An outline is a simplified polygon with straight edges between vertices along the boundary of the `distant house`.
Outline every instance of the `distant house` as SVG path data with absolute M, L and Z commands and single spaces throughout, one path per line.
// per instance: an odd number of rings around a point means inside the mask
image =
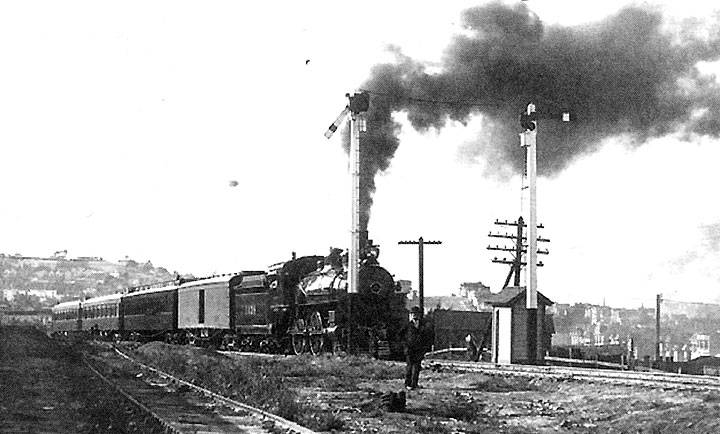
M 471 300 L 464 297 L 456 296 L 436 296 L 432 297 L 425 297 L 424 307 L 426 312 L 438 309 L 460 311 L 478 311 L 476 307 L 472 304 Z
M 460 285 L 459 293 L 448 296 L 425 296 L 424 301 L 424 307 L 425 313 L 438 309 L 469 312 L 485 311 L 491 312 L 493 308 L 482 301 L 491 293 L 489 287 L 482 284 L 482 282 L 465 282 Z M 419 301 L 416 292 L 412 292 L 411 297 L 408 302 L 408 307 L 419 306 Z M 399 281 L 402 287 L 402 281 Z
M 460 290 L 459 292 L 460 296 L 467 298 L 478 311 L 492 311 L 492 307 L 486 304 L 481 301 L 491 294 L 490 287 L 485 285 L 481 282 L 465 282 L 460 285 Z
M 38 297 L 41 300 L 54 300 L 59 298 L 58 295 L 57 290 L 35 289 L 3 289 L 2 294 L 3 298 L 8 301 L 13 301 L 16 297 L 21 295 Z
M 696 333 L 691 336 L 690 341 L 690 361 L 701 357 L 710 356 L 710 336 L 705 334 L 700 334 Z
M 409 294 L 412 290 L 412 285 L 410 280 L 398 280 L 396 281 L 400 288 L 400 292 L 405 294 Z
M 52 314 L 50 309 L 46 309 L 34 311 L 24 311 L 16 310 L 0 309 L 0 324 L 7 325 L 49 325 L 52 320 Z

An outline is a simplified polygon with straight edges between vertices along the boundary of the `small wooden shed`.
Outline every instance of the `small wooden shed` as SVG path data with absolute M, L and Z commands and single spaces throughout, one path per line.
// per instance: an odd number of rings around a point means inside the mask
M 543 364 L 549 340 L 545 338 L 548 333 L 552 333 L 552 324 L 546 324 L 546 308 L 554 303 L 538 291 L 537 298 L 537 324 L 535 354 L 534 360 L 529 356 L 527 323 L 528 313 L 526 306 L 526 287 L 509 287 L 504 289 L 500 293 L 492 294 L 484 301 L 493 307 L 492 330 L 492 344 L 493 352 L 492 361 L 496 363 L 516 363 L 520 364 L 527 363 Z

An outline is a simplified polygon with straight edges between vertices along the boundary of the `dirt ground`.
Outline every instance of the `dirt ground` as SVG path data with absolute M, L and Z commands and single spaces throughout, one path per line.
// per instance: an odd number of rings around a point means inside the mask
M 720 432 L 720 395 L 708 393 L 689 393 L 566 381 L 536 380 L 465 373 L 435 372 L 426 370 L 421 373 L 421 389 L 408 392 L 405 412 L 389 412 L 382 408 L 380 396 L 383 392 L 400 390 L 402 380 L 384 381 L 364 381 L 351 391 L 325 391 L 318 387 L 299 386 L 305 405 L 320 410 L 337 412 L 343 422 L 343 431 L 349 432 L 490 433 L 581 432 L 665 433 L 677 430 L 681 432 L 714 433 Z
M 50 340 L 40 331 L 27 327 L 1 327 L 0 335 L 0 432 L 5 433 L 145 433 L 160 432 L 154 421 L 141 416 L 131 407 L 108 391 L 104 383 L 92 376 L 72 348 Z
M 421 374 L 421 389 L 407 392 L 406 410 L 402 412 L 390 412 L 382 407 L 382 393 L 402 390 L 402 380 L 363 381 L 351 390 L 330 390 L 309 386 L 313 382 L 308 379 L 293 385 L 299 392 L 305 405 L 317 411 L 333 412 L 341 419 L 342 432 L 488 433 L 584 432 L 661 433 L 676 431 L 687 433 L 720 433 L 720 395 L 713 393 L 693 393 L 558 380 L 529 379 L 468 373 L 461 374 L 444 371 L 424 370 Z
M 214 356 L 185 349 L 179 350 L 165 347 L 161 344 L 148 344 L 136 350 L 142 355 L 182 351 L 189 365 L 198 365 L 200 355 L 212 358 L 221 365 L 230 365 L 233 372 L 246 369 L 258 376 L 282 378 L 282 384 L 297 403 L 296 413 L 285 415 L 316 431 L 362 433 L 512 433 L 585 432 L 662 433 L 676 431 L 687 433 L 720 433 L 720 394 L 715 392 L 688 392 L 583 382 L 574 380 L 536 379 L 474 373 L 460 373 L 439 369 L 424 369 L 421 373 L 421 389 L 408 391 L 403 388 L 404 365 L 361 357 L 307 356 L 273 359 Z M 406 407 L 404 411 L 389 411 L 382 400 L 389 392 L 406 392 Z M 226 385 L 226 391 L 233 395 L 233 385 Z
M 226 356 L 208 350 L 151 343 L 127 347 L 137 356 L 236 399 L 274 411 L 317 431 L 359 433 L 535 433 L 541 432 L 720 433 L 720 392 L 689 392 L 587 383 L 573 380 L 533 379 L 471 373 L 458 373 L 440 369 L 424 369 L 420 377 L 421 389 L 408 391 L 403 388 L 404 365 L 360 357 L 312 356 L 274 358 Z M 156 428 L 90 376 L 71 348 L 50 341 L 40 332 L 3 328 L 0 332 L 0 432 L 46 432 L 57 433 L 118 432 L 153 432 Z M 383 399 L 389 392 L 406 392 L 406 405 L 403 411 L 390 411 Z M 94 346 L 95 356 L 107 350 L 107 343 Z

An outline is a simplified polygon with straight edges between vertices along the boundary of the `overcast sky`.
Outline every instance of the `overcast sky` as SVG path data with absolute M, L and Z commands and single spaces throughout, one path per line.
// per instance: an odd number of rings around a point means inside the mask
M 375 64 L 397 61 L 387 46 L 393 46 L 415 62 L 442 72 L 442 58 L 456 35 L 469 33 L 461 20 L 463 10 L 484 2 L 358 2 L 185 2 L 45 2 L 0 2 L 0 186 L 0 252 L 44 256 L 67 248 L 69 256 L 101 256 L 112 261 L 127 256 L 184 273 L 202 274 L 264 268 L 291 255 L 325 254 L 330 246 L 346 247 L 349 241 L 350 189 L 347 161 L 339 132 L 329 141 L 322 134 L 346 104 L 345 95 L 366 83 Z M 720 152 L 716 134 L 682 134 L 683 124 L 643 140 L 605 131 L 563 166 L 538 181 L 538 205 L 542 236 L 552 239 L 538 278 L 539 290 L 556 302 L 587 302 L 623 306 L 653 305 L 656 292 L 676 300 L 720 302 L 720 202 L 716 193 Z M 417 280 L 417 249 L 396 242 L 421 237 L 444 242 L 425 249 L 425 286 L 427 295 L 450 295 L 465 281 L 480 281 L 499 291 L 509 270 L 490 261 L 497 254 L 486 250 L 494 219 L 515 219 L 522 212 L 518 170 L 492 171 L 498 162 L 474 149 L 487 124 L 481 112 L 459 121 L 447 119 L 443 127 L 415 130 L 404 110 L 392 114 L 399 125 L 399 146 L 387 170 L 377 176 L 369 235 L 381 246 L 381 263 L 400 279 Z M 616 13 L 626 2 L 529 1 L 524 3 L 546 25 L 579 28 Z M 712 17 L 703 2 L 656 6 L 666 22 Z M 694 70 L 713 82 L 715 63 L 703 60 Z M 541 121 L 537 147 L 544 141 Z

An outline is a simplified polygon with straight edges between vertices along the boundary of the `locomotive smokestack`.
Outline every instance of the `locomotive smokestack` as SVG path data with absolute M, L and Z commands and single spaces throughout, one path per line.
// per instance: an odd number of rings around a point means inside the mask
M 369 236 L 368 231 L 366 225 L 364 228 L 362 224 L 361 223 L 360 232 L 360 237 L 359 241 L 360 249 L 361 252 L 365 251 L 367 248 L 371 247 L 371 241 L 369 240 Z

